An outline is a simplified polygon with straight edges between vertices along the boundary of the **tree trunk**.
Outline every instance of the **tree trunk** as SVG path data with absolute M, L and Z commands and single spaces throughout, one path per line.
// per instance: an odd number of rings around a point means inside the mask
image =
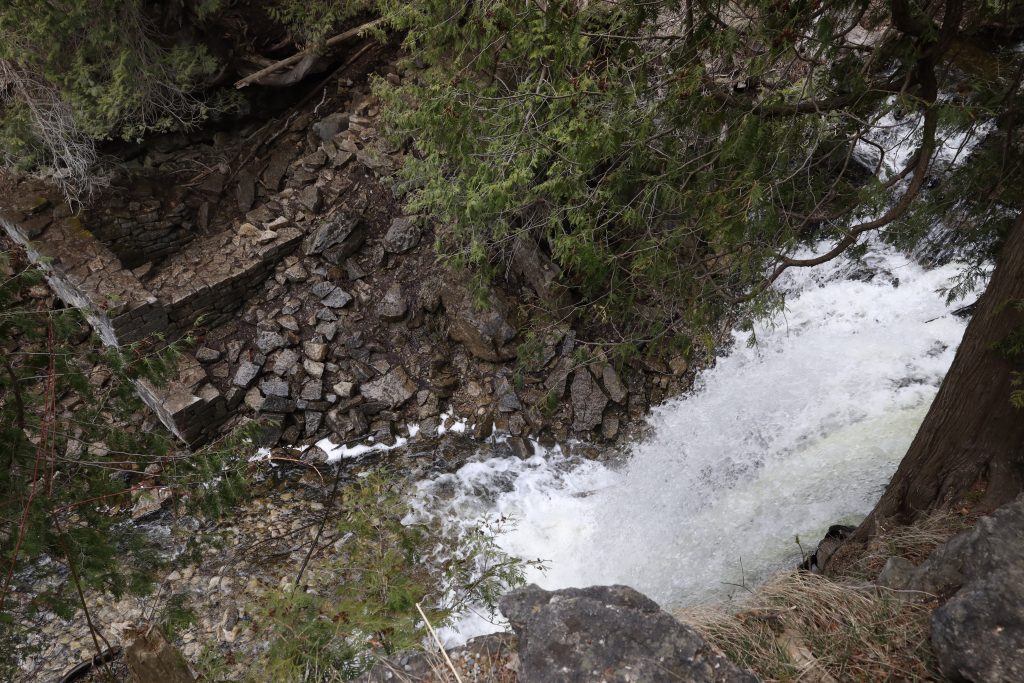
M 852 540 L 864 541 L 874 533 L 879 523 L 891 518 L 902 524 L 913 521 L 918 515 L 956 500 L 980 481 L 986 488 L 981 504 L 982 510 L 989 510 L 1011 500 L 1024 489 L 1024 410 L 1014 408 L 1010 402 L 1012 372 L 1022 369 L 1020 357 L 1013 359 L 992 347 L 1015 331 L 1024 331 L 1024 311 L 1012 304 L 1024 301 L 1024 216 L 1023 212 L 1014 222 L 1000 255 L 991 280 L 968 327 L 948 373 L 915 438 L 879 502 L 857 530 Z

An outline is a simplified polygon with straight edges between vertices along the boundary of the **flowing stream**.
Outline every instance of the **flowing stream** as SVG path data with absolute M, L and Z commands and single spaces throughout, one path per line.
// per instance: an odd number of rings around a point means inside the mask
M 497 536 L 502 548 L 518 557 L 548 561 L 546 572 L 531 570 L 527 579 L 546 588 L 621 583 L 635 587 L 668 608 L 727 597 L 777 569 L 799 563 L 802 549 L 808 550 L 832 523 L 857 520 L 871 509 L 908 446 L 950 363 L 967 323 L 953 315 L 940 290 L 957 271 L 955 264 L 927 270 L 896 250 L 877 245 L 869 262 L 871 277 L 858 265 L 842 259 L 816 269 L 790 270 L 779 285 L 788 293 L 785 315 L 755 330 L 757 345 L 748 345 L 752 333 L 735 331 L 733 348 L 704 373 L 694 390 L 651 411 L 652 437 L 632 446 L 630 457 L 619 467 L 568 457 L 559 450 L 539 449 L 531 459 L 481 457 L 452 473 L 421 482 L 413 502 L 419 518 L 433 518 L 457 533 L 468 531 L 490 516 L 511 516 L 517 525 Z M 470 615 L 445 635 L 451 643 L 499 628 L 478 615 Z

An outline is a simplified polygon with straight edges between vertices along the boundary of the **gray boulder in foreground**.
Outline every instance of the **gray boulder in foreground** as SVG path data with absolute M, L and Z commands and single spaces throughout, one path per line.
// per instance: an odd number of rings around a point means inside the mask
M 961 585 L 955 595 L 934 612 L 932 620 L 932 639 L 943 673 L 954 681 L 971 681 L 978 683 L 1024 681 L 1024 495 L 1004 506 L 991 515 L 980 519 L 974 528 L 955 537 L 934 552 L 920 569 L 931 570 L 939 577 L 959 577 Z
M 519 679 L 522 683 L 601 682 L 689 682 L 754 683 L 757 679 L 730 662 L 692 629 L 679 622 L 642 594 L 626 586 L 599 586 L 549 592 L 532 585 L 509 593 L 500 600 L 500 607 L 518 637 L 520 662 Z
M 917 567 L 904 558 L 891 557 L 877 580 L 879 584 L 892 589 L 917 591 L 949 600 L 933 612 L 931 638 L 942 672 L 951 680 L 979 683 L 1024 682 L 1024 495 L 990 515 L 980 518 L 973 528 L 957 535 L 935 549 L 927 559 Z

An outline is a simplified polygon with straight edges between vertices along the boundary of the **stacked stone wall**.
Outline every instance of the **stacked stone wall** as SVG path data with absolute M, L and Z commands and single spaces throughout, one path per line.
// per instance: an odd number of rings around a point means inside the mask
M 116 202 L 105 204 L 105 208 L 93 212 L 89 219 L 91 229 L 95 236 L 117 256 L 125 268 L 133 269 L 148 263 L 158 263 L 187 247 L 198 235 L 191 213 L 184 203 L 172 200 L 164 201 L 155 198 L 142 201 L 132 201 L 122 204 Z
M 56 197 L 45 194 L 42 187 L 22 182 L 11 200 L 0 200 L 0 225 L 42 269 L 52 289 L 67 305 L 80 309 L 107 345 L 120 346 L 158 335 L 171 342 L 193 331 L 199 323 L 205 330 L 228 321 L 253 289 L 259 287 L 273 272 L 279 261 L 297 248 L 305 234 L 283 219 L 259 230 L 250 224 L 201 238 L 183 229 L 174 234 L 187 235 L 187 240 L 176 243 L 166 238 L 157 249 L 143 253 L 147 262 L 163 249 L 174 253 L 145 280 L 124 265 L 115 253 Z M 206 373 L 193 357 L 182 358 L 175 378 L 160 388 L 144 380 L 137 383 L 138 393 L 171 432 L 187 443 L 198 444 L 213 438 L 229 412 L 228 400 L 207 379 Z M 138 205 L 139 210 L 148 209 L 134 228 L 125 228 L 129 244 L 118 247 L 124 252 L 140 246 L 132 241 L 152 227 L 176 222 L 180 211 L 167 220 L 152 217 L 158 204 Z M 236 406 L 240 395 L 232 398 Z

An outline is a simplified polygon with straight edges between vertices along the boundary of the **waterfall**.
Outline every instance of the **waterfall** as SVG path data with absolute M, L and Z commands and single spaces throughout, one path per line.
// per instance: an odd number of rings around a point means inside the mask
M 750 332 L 734 331 L 732 348 L 703 374 L 694 390 L 652 410 L 652 437 L 631 446 L 628 460 L 616 467 L 539 448 L 531 459 L 479 457 L 457 471 L 420 482 L 414 496 L 415 518 L 432 519 L 458 534 L 476 526 L 483 517 L 498 515 L 512 517 L 517 525 L 497 538 L 503 549 L 521 558 L 547 560 L 547 572 L 531 571 L 528 579 L 546 588 L 618 583 L 634 586 L 668 608 L 727 597 L 752 585 L 772 571 L 799 563 L 802 549 L 808 552 L 830 524 L 856 521 L 871 509 L 909 444 L 950 363 L 967 323 L 952 315 L 940 290 L 957 271 L 955 263 L 928 270 L 890 247 L 874 245 L 867 275 L 861 265 L 842 258 L 818 268 L 787 271 L 779 285 L 788 295 L 784 314 Z M 472 614 L 446 634 L 452 642 L 498 628 Z

